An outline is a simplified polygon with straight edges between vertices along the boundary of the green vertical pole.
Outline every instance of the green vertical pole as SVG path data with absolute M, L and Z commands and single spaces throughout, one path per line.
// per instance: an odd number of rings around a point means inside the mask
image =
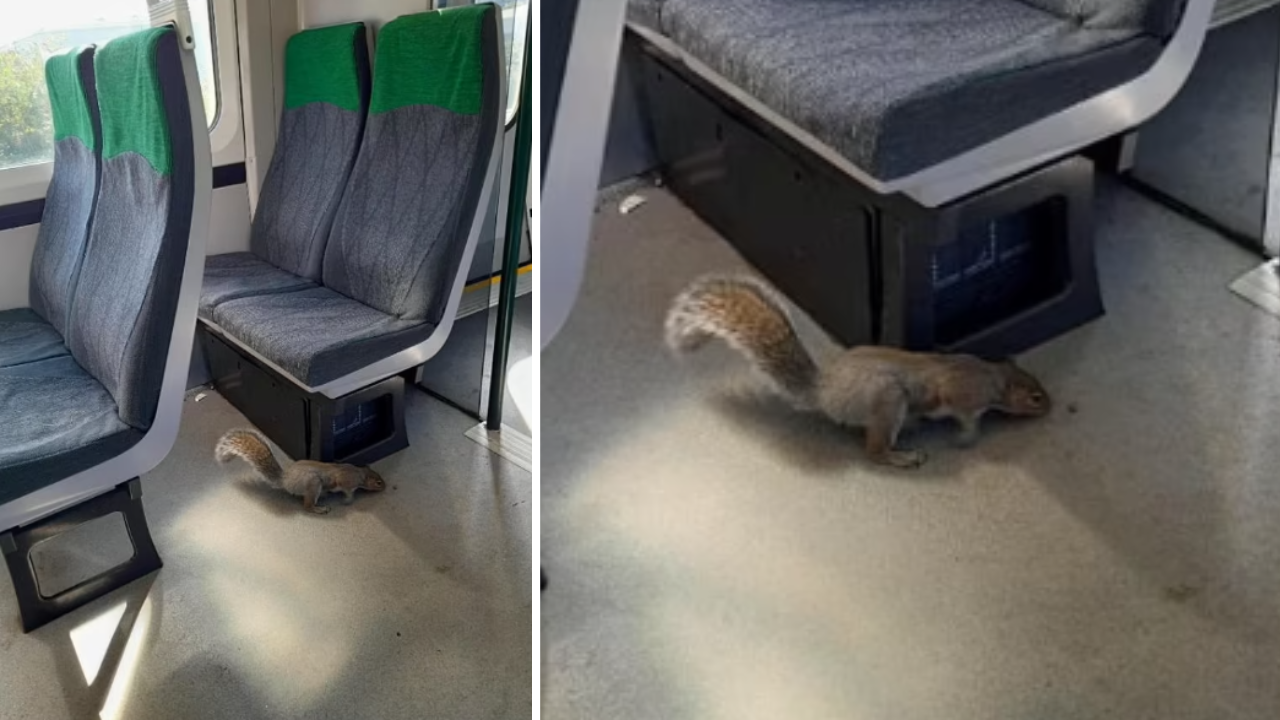
M 507 370 L 516 296 L 516 277 L 518 270 L 521 242 L 523 237 L 531 159 L 532 113 L 531 87 L 531 53 L 534 37 L 529 33 L 525 42 L 520 105 L 517 117 L 512 176 L 509 195 L 506 234 L 495 337 L 486 428 L 497 431 L 501 426 Z

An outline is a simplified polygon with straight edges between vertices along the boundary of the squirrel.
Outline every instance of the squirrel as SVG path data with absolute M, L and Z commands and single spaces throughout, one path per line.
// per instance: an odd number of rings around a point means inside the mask
M 282 470 L 263 436 L 254 429 L 233 429 L 224 434 L 215 446 L 215 456 L 219 463 L 224 464 L 238 457 L 253 467 L 259 480 L 269 485 L 303 498 L 304 509 L 317 514 L 327 514 L 331 509 L 318 503 L 325 493 L 338 492 L 345 494 L 347 504 L 351 503 L 356 489 L 376 492 L 384 490 L 387 484 L 378 473 L 370 468 L 346 464 L 326 463 L 308 460 L 297 461 Z
M 904 425 L 919 418 L 956 420 L 960 427 L 960 445 L 971 446 L 978 439 L 980 419 L 991 409 L 1015 416 L 1036 417 L 1046 415 L 1053 405 L 1048 393 L 1034 377 L 1011 361 L 990 362 L 971 355 L 916 352 L 880 346 L 857 346 L 846 350 L 820 367 L 800 341 L 782 298 L 773 288 L 753 277 L 707 275 L 697 279 L 675 298 L 665 320 L 665 343 L 676 353 L 692 352 L 716 336 L 747 357 L 798 410 L 817 410 L 840 425 L 865 429 L 865 449 L 871 461 L 901 468 L 916 468 L 927 460 L 924 451 L 897 448 L 898 435 Z

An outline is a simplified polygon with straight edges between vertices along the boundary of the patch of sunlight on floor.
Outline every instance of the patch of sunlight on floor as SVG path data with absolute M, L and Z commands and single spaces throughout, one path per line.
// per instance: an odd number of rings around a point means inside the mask
M 853 461 L 844 469 L 805 471 L 770 446 L 721 421 L 704 403 L 693 400 L 671 406 L 658 422 L 647 423 L 615 442 L 582 473 L 589 478 L 564 504 L 572 525 L 589 538 L 595 560 L 626 558 L 629 573 L 663 576 L 663 582 L 645 581 L 646 595 L 634 599 L 645 626 L 643 651 L 659 657 L 653 665 L 668 668 L 702 717 L 730 719 L 794 717 L 883 717 L 893 693 L 920 693 L 957 672 L 946 664 L 922 665 L 921 646 L 900 641 L 918 631 L 888 583 L 849 584 L 844 549 L 828 547 L 866 492 L 892 492 L 890 484 L 922 481 L 894 476 Z M 878 653 L 876 665 L 846 677 L 841 674 L 871 647 Z M 1004 467 L 1004 483 L 1032 486 L 1024 468 Z M 983 603 L 980 587 L 947 600 L 964 606 Z M 714 453 L 689 453 L 688 448 L 704 444 L 720 450 Z M 986 473 L 986 463 L 976 461 L 965 473 Z M 864 528 L 848 538 L 875 535 L 875 528 Z M 856 675 L 865 681 L 854 686 L 849 678 Z M 1079 522 L 1063 513 L 1062 522 Z M 887 567 L 889 575 L 905 570 Z
M 655 452 L 655 447 L 672 449 L 698 442 L 704 435 L 734 433 L 733 429 L 718 430 L 705 409 L 691 403 L 664 414 L 661 423 L 646 427 L 619 443 L 584 473 L 594 479 L 567 503 L 571 513 L 583 520 L 594 538 L 614 546 L 600 549 L 633 557 L 663 558 L 661 571 L 698 579 L 694 585 L 681 583 L 670 586 L 682 601 L 703 603 L 735 598 L 738 603 L 806 616 L 821 625 L 824 632 L 850 639 L 876 630 L 866 615 L 852 607 L 838 568 L 828 567 L 807 548 L 805 538 L 762 532 L 770 525 L 759 520 L 779 511 L 795 484 L 812 481 L 763 446 L 742 441 L 733 456 L 679 452 Z M 827 484 L 825 502 L 834 507 L 856 501 L 853 485 Z M 707 444 L 721 447 L 726 439 L 706 437 Z M 615 502 L 620 495 L 629 498 L 627 503 Z M 775 482 L 758 482 L 762 478 L 776 478 Z
M 784 638 L 755 636 L 742 632 L 736 623 L 708 615 L 704 610 L 682 602 L 662 603 L 655 615 L 657 629 L 669 638 L 680 638 L 679 647 L 671 647 L 675 667 L 682 670 L 682 683 L 700 717 L 723 720 L 773 720 L 777 718 L 846 718 L 853 720 L 874 715 L 849 715 L 850 702 L 830 696 L 832 689 L 841 687 L 827 682 L 828 670 L 816 662 L 813 645 L 803 637 Z M 842 695 L 855 691 L 851 688 L 837 693 Z
M 298 562 L 298 548 L 291 547 L 285 523 L 264 524 L 252 533 L 244 528 L 260 519 L 254 515 L 230 521 L 223 509 L 235 506 L 233 487 L 227 486 L 211 493 L 191 508 L 175 524 L 178 533 L 202 539 L 198 550 L 216 561 L 208 563 L 213 570 L 205 580 L 209 597 L 215 600 L 227 631 L 243 643 L 245 661 L 255 666 L 256 676 L 273 678 L 256 689 L 274 694 L 273 700 L 291 707 L 301 698 L 320 697 L 324 689 L 348 670 L 355 642 L 347 614 L 352 611 L 332 602 L 307 602 L 311 598 L 333 595 L 330 575 L 344 572 L 342 553 L 331 554 L 332 567 L 319 568 Z M 307 518 L 311 522 L 324 522 L 327 518 Z M 293 669 L 282 675 L 281 668 Z
M 101 720 L 121 720 L 126 717 L 122 712 L 126 701 L 130 694 L 143 648 L 146 644 L 148 632 L 151 624 L 152 601 L 149 594 L 140 609 L 134 626 L 121 657 L 121 661 L 99 715 Z
M 70 631 L 70 637 L 87 685 L 93 685 L 96 679 L 109 647 L 127 607 L 127 603 L 120 603 Z

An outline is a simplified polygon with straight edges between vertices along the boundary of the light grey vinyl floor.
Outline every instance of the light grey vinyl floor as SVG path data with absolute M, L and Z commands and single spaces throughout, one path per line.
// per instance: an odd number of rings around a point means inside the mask
M 177 448 L 155 472 L 143 477 L 144 505 L 165 566 L 159 573 L 24 636 L 8 579 L 0 580 L 0 719 L 42 720 L 94 718 L 129 720 L 316 718 L 531 718 L 531 476 L 464 437 L 474 420 L 418 391 L 409 391 L 406 416 L 412 447 L 374 465 L 392 486 L 383 494 L 358 496 L 350 507 L 333 498 L 329 516 L 306 515 L 297 499 L 237 481 L 250 473 L 242 466 L 218 467 L 211 450 L 221 433 L 246 421 L 215 392 L 198 402 L 188 398 Z M 93 561 L 129 553 L 120 523 L 84 526 L 82 536 L 56 548 L 44 560 L 50 582 Z
M 732 352 L 718 346 L 679 361 L 661 348 L 661 321 L 668 299 L 701 272 L 744 267 L 728 246 L 665 191 L 647 188 L 648 204 L 624 217 L 610 203 L 598 214 L 588 279 L 575 313 L 542 360 L 541 555 L 551 583 L 542 597 L 543 717 L 549 720 L 693 719 L 1045 720 L 1118 719 L 1270 720 L 1280 717 L 1280 322 L 1231 295 L 1226 285 L 1259 259 L 1125 189 L 1105 184 L 1097 207 L 1098 245 L 1107 316 L 1023 357 L 1054 394 L 1059 410 L 1043 421 L 992 423 L 976 450 L 953 449 L 946 431 L 913 438 L 932 458 L 917 472 L 889 471 L 864 462 L 856 436 L 782 407 Z M 820 353 L 831 350 L 807 322 L 801 332 Z

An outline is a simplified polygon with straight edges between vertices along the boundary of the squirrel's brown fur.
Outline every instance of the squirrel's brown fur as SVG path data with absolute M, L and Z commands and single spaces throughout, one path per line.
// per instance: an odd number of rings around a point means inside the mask
M 818 410 L 841 425 L 865 428 L 867 454 L 877 462 L 902 467 L 917 467 L 926 460 L 923 451 L 896 449 L 897 436 L 905 423 L 916 418 L 954 418 L 961 425 L 961 442 L 967 445 L 977 440 L 980 419 L 989 409 L 1020 416 L 1042 416 L 1052 409 L 1049 395 L 1035 378 L 1012 362 L 989 362 L 970 355 L 911 352 L 887 347 L 865 346 L 848 349 L 820 368 L 800 342 L 783 302 L 773 289 L 751 276 L 704 276 L 675 298 L 666 320 L 666 342 L 676 352 L 692 351 L 716 336 L 742 353 L 798 407 Z
M 325 463 L 307 460 L 295 462 L 282 469 L 263 436 L 254 429 L 235 429 L 224 434 L 217 444 L 215 450 L 216 459 L 224 464 L 239 456 L 255 470 L 257 478 L 269 485 L 303 498 L 304 509 L 320 514 L 329 512 L 329 508 L 318 504 L 325 493 L 340 492 L 346 496 L 346 502 L 351 503 L 355 490 L 380 491 L 385 489 L 386 484 L 379 474 L 370 468 L 344 464 Z

